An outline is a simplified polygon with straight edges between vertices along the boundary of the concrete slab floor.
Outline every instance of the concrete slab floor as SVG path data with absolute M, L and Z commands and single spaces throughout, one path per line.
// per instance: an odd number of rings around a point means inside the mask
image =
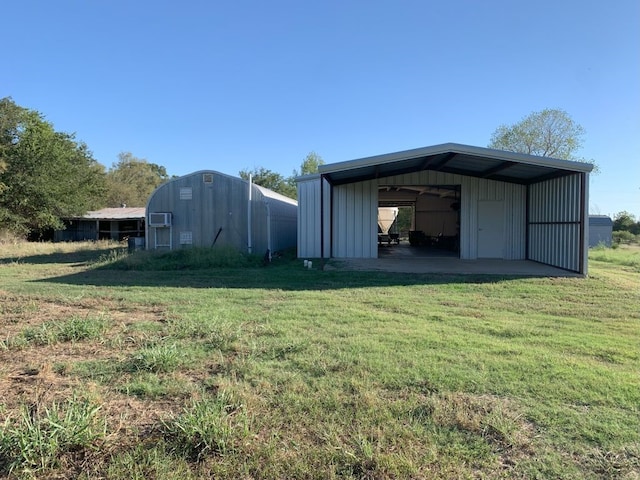
M 532 261 L 491 259 L 464 260 L 457 258 L 456 253 L 446 252 L 441 252 L 425 249 L 415 249 L 408 246 L 402 245 L 398 246 L 384 246 L 379 249 L 379 259 L 334 259 L 328 260 L 325 268 L 330 269 L 383 271 L 388 272 L 429 274 L 427 273 L 450 274 L 463 274 L 476 275 L 480 274 L 495 275 L 548 277 L 581 277 L 579 274 Z

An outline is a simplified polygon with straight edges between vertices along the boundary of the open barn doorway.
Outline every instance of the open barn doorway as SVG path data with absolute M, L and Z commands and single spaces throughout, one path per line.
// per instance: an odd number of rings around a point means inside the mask
M 378 189 L 378 234 L 379 256 L 390 255 L 427 256 L 460 257 L 460 185 L 381 185 Z M 392 223 L 388 222 L 392 216 L 391 212 L 395 212 Z

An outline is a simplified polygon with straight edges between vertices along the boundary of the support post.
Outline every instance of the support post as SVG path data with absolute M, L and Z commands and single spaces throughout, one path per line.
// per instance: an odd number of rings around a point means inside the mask
M 322 173 L 320 176 L 320 252 L 321 256 L 320 263 L 320 269 L 324 271 L 324 182 L 325 178 Z

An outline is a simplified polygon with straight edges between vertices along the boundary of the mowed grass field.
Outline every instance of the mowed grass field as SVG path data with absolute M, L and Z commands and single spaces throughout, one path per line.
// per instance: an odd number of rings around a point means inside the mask
M 159 479 L 329 479 L 333 478 L 500 479 L 638 479 L 640 470 L 640 249 L 594 250 L 588 278 L 524 278 L 304 270 L 300 261 L 283 257 L 268 266 L 222 251 L 179 252 L 160 257 L 137 251 L 130 255 L 117 244 L 5 244 L 0 246 L 0 475 L 10 478 Z

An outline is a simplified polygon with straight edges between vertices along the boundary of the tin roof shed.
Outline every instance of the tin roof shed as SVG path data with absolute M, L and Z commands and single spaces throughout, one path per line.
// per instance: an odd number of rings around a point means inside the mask
M 296 246 L 297 210 L 297 201 L 242 179 L 211 170 L 202 170 L 171 180 L 157 188 L 150 197 L 147 206 L 146 245 L 151 250 L 181 248 L 193 246 L 206 247 L 229 245 L 241 251 L 263 255 Z
M 412 230 L 408 235 L 419 246 L 441 246 L 443 251 L 464 260 L 491 258 L 507 260 L 531 260 L 582 274 L 587 274 L 587 235 L 588 175 L 593 167 L 589 164 L 452 143 L 438 145 L 319 166 L 319 175 L 298 178 L 299 217 L 298 228 L 298 255 L 304 257 L 377 258 L 379 245 L 376 240 L 378 208 L 396 206 L 412 208 Z

